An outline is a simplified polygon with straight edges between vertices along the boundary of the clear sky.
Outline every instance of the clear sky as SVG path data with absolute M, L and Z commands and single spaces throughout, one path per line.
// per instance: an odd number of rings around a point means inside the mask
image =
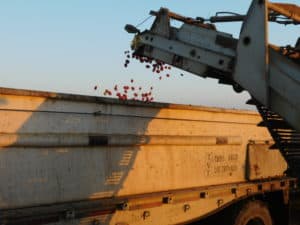
M 62 92 L 101 96 L 102 94 L 93 90 L 94 85 L 100 85 L 100 90 L 111 88 L 116 84 L 127 84 L 132 77 L 137 84 L 145 87 L 154 86 L 154 95 L 156 101 L 201 105 L 217 106 L 235 108 L 250 108 L 243 103 L 249 98 L 247 94 L 235 94 L 229 86 L 218 85 L 215 80 L 201 78 L 186 74 L 183 78 L 178 71 L 173 70 L 171 78 L 160 81 L 139 63 L 132 64 L 128 69 L 123 68 L 124 56 L 123 52 L 129 48 L 132 35 L 127 34 L 123 28 L 126 23 L 137 24 L 147 17 L 150 10 L 157 10 L 162 6 L 189 17 L 208 17 L 219 11 L 233 11 L 239 13 L 246 13 L 251 0 L 244 0 L 240 1 L 232 0 L 221 1 L 215 0 L 204 1 L 194 0 L 185 1 L 181 0 L 129 0 L 125 1 L 117 0 L 102 1 L 97 0 L 4 0 L 0 2 L 0 67 L 1 87 L 8 87 Z M 300 27 L 292 26 L 285 29 L 278 26 L 271 25 L 270 41 L 277 44 L 289 44 L 294 45 L 300 34 Z M 234 24 L 219 24 L 217 29 L 231 33 L 238 38 L 240 23 Z M 141 29 L 151 26 L 151 20 L 142 25 Z M 299 0 L 282 1 L 300 5 Z

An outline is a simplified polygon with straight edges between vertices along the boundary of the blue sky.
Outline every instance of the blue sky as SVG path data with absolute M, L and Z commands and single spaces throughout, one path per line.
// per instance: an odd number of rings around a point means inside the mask
M 224 1 L 216 0 L 205 1 L 193 0 L 186 1 L 178 0 L 130 0 L 126 1 L 114 0 L 107 1 L 93 0 L 2 0 L 0 4 L 0 67 L 1 87 L 8 87 L 52 91 L 101 96 L 101 93 L 93 90 L 94 85 L 99 84 L 102 91 L 106 88 L 111 88 L 116 84 L 127 84 L 132 77 L 136 84 L 145 87 L 154 86 L 154 95 L 156 101 L 201 105 L 217 106 L 233 108 L 250 108 L 243 103 L 249 98 L 246 93 L 238 94 L 234 93 L 231 87 L 219 85 L 215 80 L 201 78 L 187 74 L 183 77 L 179 76 L 180 72 L 173 69 L 171 78 L 160 81 L 139 63 L 134 63 L 127 69 L 123 68 L 124 56 L 123 52 L 129 48 L 132 35 L 127 34 L 123 28 L 126 23 L 137 24 L 147 17 L 150 10 L 157 10 L 162 6 L 184 15 L 192 17 L 200 16 L 209 17 L 217 11 L 232 11 L 245 14 L 251 1 L 245 0 L 241 1 L 231 0 Z M 277 44 L 294 44 L 300 33 L 299 27 L 289 27 L 285 28 L 272 25 L 270 33 L 270 41 Z M 221 24 L 217 26 L 219 30 L 228 32 L 238 36 L 240 24 Z M 151 19 L 139 28 L 148 28 L 151 24 Z M 299 1 L 291 0 L 290 3 L 299 4 Z

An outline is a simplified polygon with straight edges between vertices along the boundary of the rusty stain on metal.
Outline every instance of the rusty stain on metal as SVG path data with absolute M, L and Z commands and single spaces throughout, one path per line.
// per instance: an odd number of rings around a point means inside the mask
M 162 206 L 164 204 L 160 201 L 155 201 L 157 202 L 143 203 L 135 204 L 130 206 L 129 209 L 131 210 L 146 209 L 158 207 Z
M 260 170 L 259 165 L 255 164 L 254 164 L 253 168 L 256 176 L 259 176 L 260 174 Z
M 217 137 L 216 142 L 216 144 L 227 144 L 228 143 L 228 139 L 225 137 Z

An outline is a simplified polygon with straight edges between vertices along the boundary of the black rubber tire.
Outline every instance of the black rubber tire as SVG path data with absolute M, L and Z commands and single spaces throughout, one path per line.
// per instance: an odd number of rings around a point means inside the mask
M 253 201 L 246 203 L 238 213 L 235 219 L 234 220 L 234 225 L 273 225 L 272 219 L 268 208 L 262 201 Z

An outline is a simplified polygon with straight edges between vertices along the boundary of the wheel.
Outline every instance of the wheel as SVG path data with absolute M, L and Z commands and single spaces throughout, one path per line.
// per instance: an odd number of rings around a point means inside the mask
M 234 225 L 272 225 L 272 219 L 268 208 L 263 202 L 259 201 L 253 201 L 245 204 L 242 208 L 237 215 L 237 216 L 234 221 Z

